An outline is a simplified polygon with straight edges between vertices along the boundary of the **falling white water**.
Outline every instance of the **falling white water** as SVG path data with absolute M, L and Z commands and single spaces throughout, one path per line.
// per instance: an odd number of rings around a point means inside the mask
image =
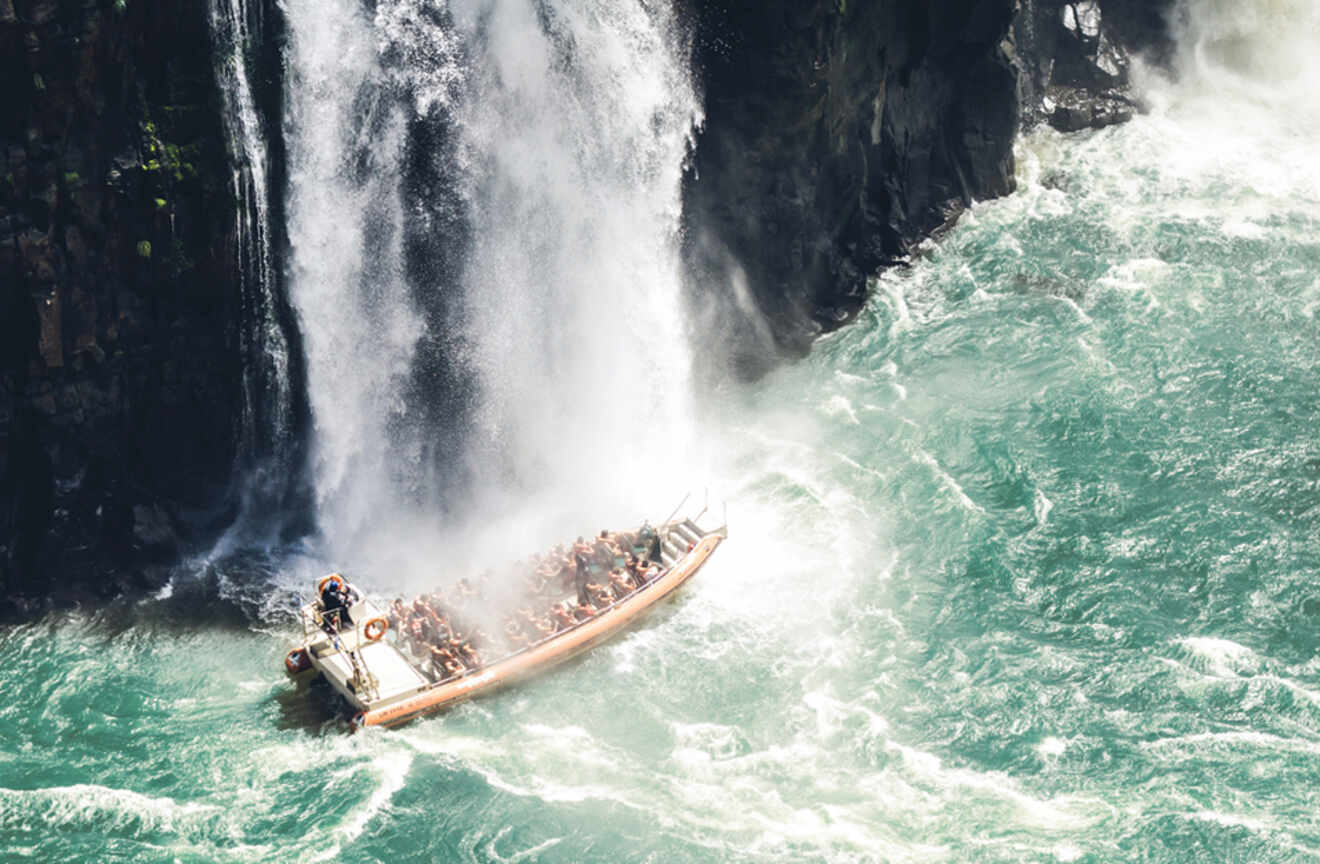
M 428 542 L 443 523 L 427 492 L 426 429 L 417 429 L 419 389 L 408 386 L 429 305 L 452 297 L 460 332 L 441 334 L 476 393 L 455 394 L 470 406 L 465 446 L 445 455 L 455 473 L 476 478 L 474 497 L 450 510 L 508 524 L 529 513 L 531 522 L 582 525 L 582 519 L 652 517 L 679 484 L 690 363 L 680 302 L 678 243 L 681 171 L 699 105 L 686 67 L 687 52 L 667 5 L 578 0 L 464 0 L 447 4 L 381 0 L 369 20 L 352 0 L 289 0 L 288 99 L 289 213 L 293 260 L 291 293 L 302 325 L 307 353 L 319 519 L 332 551 L 375 562 Z M 442 124 L 458 158 L 444 167 L 446 188 L 423 194 L 454 197 L 470 228 L 459 285 L 405 274 L 401 238 L 428 224 L 424 206 L 404 205 L 418 190 L 402 188 L 412 122 Z
M 467 96 L 457 111 L 475 237 L 464 288 L 471 325 L 466 335 L 480 383 L 480 407 L 471 441 L 489 488 L 531 496 L 532 506 L 576 514 L 664 506 L 659 500 L 681 483 L 683 448 L 691 426 L 688 410 L 690 353 L 684 333 L 677 252 L 682 164 L 700 108 L 687 69 L 687 54 L 667 5 L 585 0 L 538 4 L 517 0 L 465 0 L 451 4 L 456 25 L 471 54 Z M 495 469 L 513 480 L 496 483 Z
M 290 290 L 302 330 L 307 358 L 308 392 L 313 422 L 313 455 L 318 513 L 324 533 L 348 546 L 370 529 L 405 466 L 400 464 L 388 431 L 393 419 L 409 410 L 401 395 L 421 326 L 404 281 L 400 245 L 402 226 L 399 175 L 404 143 L 404 115 L 387 95 L 371 22 L 355 0 L 289 0 L 285 6 L 288 24 L 286 135 L 289 165 L 289 228 L 292 264 Z
M 211 0 L 209 21 L 216 44 L 215 52 L 228 148 L 234 163 L 232 182 L 236 200 L 235 217 L 236 251 L 243 309 L 240 334 L 243 363 L 242 414 L 239 424 L 239 465 L 248 475 L 243 504 L 243 518 L 255 515 L 247 511 L 261 495 L 278 497 L 288 471 L 293 432 L 293 411 L 290 388 L 288 344 L 276 313 L 276 280 L 270 239 L 267 143 L 249 79 L 246 51 L 261 40 L 262 3 L 243 0 Z
M 1315 88 L 1320 82 L 1320 59 L 1313 50 L 1320 39 L 1320 6 L 1310 0 L 1183 0 L 1176 21 L 1176 36 L 1180 49 L 1182 78 L 1230 91 L 1227 95 L 1248 97 L 1251 101 L 1266 101 L 1281 108 L 1315 103 Z
M 1170 139 L 1165 148 L 1170 159 L 1177 159 L 1184 177 L 1218 176 L 1225 182 L 1255 188 L 1265 202 L 1291 200 L 1299 194 L 1320 200 L 1320 161 L 1315 159 L 1314 141 L 1320 127 L 1320 5 L 1310 0 L 1181 0 L 1172 19 L 1177 48 L 1173 81 L 1152 73 L 1138 80 L 1153 108 L 1153 121 L 1164 124 Z

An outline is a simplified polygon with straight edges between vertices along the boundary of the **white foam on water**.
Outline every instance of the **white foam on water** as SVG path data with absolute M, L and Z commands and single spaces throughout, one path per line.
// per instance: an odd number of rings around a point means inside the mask
M 167 796 L 151 796 L 125 789 L 95 784 L 74 785 L 20 790 L 0 788 L 0 827 L 23 832 L 70 832 L 133 837 L 146 844 L 157 835 L 174 835 L 180 839 L 168 847 L 193 854 L 203 854 L 212 860 L 252 861 L 264 859 L 271 849 L 269 845 L 238 842 L 240 828 L 235 820 L 242 817 L 228 808 L 204 802 L 179 802 Z
M 509 826 L 505 826 L 498 831 L 485 846 L 485 851 L 489 858 L 502 864 L 515 864 L 524 860 L 533 859 L 562 842 L 562 838 L 550 838 L 527 848 L 513 852 L 507 855 L 502 855 L 497 851 L 496 844 L 500 841 L 513 829 Z
M 672 722 L 670 726 L 675 738 L 675 753 L 698 754 L 701 761 L 711 761 L 732 758 L 742 755 L 747 745 L 746 741 L 737 726 L 715 723 L 692 723 Z
M 1163 738 L 1140 743 L 1143 748 L 1158 750 L 1171 748 L 1198 750 L 1204 754 L 1206 746 L 1234 748 L 1245 746 L 1259 749 L 1320 755 L 1320 741 L 1280 737 L 1274 734 L 1256 731 L 1235 731 L 1231 732 L 1211 732 Z
M 910 448 L 912 458 L 917 462 L 930 468 L 939 482 L 952 496 L 959 505 L 968 511 L 984 515 L 985 510 L 968 496 L 955 478 L 944 469 L 934 455 L 922 448 L 914 446 Z
M 1056 796 L 1048 799 L 1038 798 L 1023 792 L 1011 778 L 999 772 L 981 773 L 965 769 L 945 768 L 940 757 L 897 742 L 890 742 L 889 748 L 903 757 L 904 762 L 918 778 L 934 782 L 943 790 L 959 789 L 1011 804 L 1021 820 L 1027 824 L 1058 831 L 1076 831 L 1093 825 L 1110 814 L 1109 808 L 1097 799 L 1075 796 Z
M 66 786 L 18 790 L 0 788 L 0 819 L 10 822 L 69 827 L 105 824 L 116 829 L 136 828 L 140 830 L 183 831 L 211 821 L 224 810 L 217 806 L 194 802 L 179 803 L 170 797 L 144 795 L 130 790 L 94 784 L 77 784 Z
M 1048 498 L 1042 490 L 1036 489 L 1033 493 L 1033 513 L 1038 525 L 1043 527 L 1047 524 L 1050 512 L 1054 509 L 1054 503 Z
M 1071 844 L 1060 844 L 1054 848 L 1053 854 L 1056 859 L 1061 862 L 1073 862 L 1081 859 L 1084 853 L 1079 847 Z
M 1308 319 L 1314 320 L 1317 308 L 1320 308 L 1320 277 L 1317 277 L 1308 289 L 1297 299 L 1306 301 L 1302 304 L 1300 311 L 1302 315 Z
M 914 325 L 912 316 L 904 295 L 903 284 L 900 280 L 882 275 L 878 283 L 889 299 L 893 312 L 893 320 L 889 329 L 889 335 L 891 340 L 913 329 Z
M 1252 649 L 1227 639 L 1207 637 L 1186 637 L 1176 640 L 1176 644 L 1188 650 L 1205 663 L 1209 673 L 1218 677 L 1229 678 L 1237 678 L 1257 672 L 1260 667 L 1260 659 Z
M 640 770 L 629 755 L 609 746 L 581 726 L 554 726 L 538 723 L 526 723 L 496 739 L 474 736 L 454 735 L 438 723 L 428 723 L 405 731 L 410 746 L 421 752 L 457 760 L 467 769 L 479 775 L 492 787 L 516 796 L 554 803 L 579 803 L 593 801 L 612 801 L 638 811 L 645 808 L 640 786 L 632 779 Z
M 404 787 L 413 757 L 405 751 L 393 750 L 374 756 L 369 763 L 375 781 L 371 792 L 366 801 L 351 811 L 340 825 L 335 826 L 329 834 L 330 845 L 310 860 L 322 861 L 335 860 L 340 857 L 343 846 L 351 842 L 361 835 L 373 819 L 385 811 L 394 797 Z M 346 774 L 356 781 L 361 775 L 363 765 L 354 765 L 336 772 L 336 774 Z
M 1273 831 L 1275 827 L 1263 821 L 1242 815 L 1224 813 L 1213 810 L 1203 810 L 1190 814 L 1191 818 L 1228 827 L 1240 827 L 1245 828 L 1255 833 L 1265 833 Z
M 822 410 L 829 417 L 841 417 L 847 422 L 855 426 L 860 424 L 856 412 L 848 399 L 841 395 L 836 394 L 828 399 Z
M 1045 739 L 1037 746 L 1037 750 L 1042 756 L 1053 757 L 1061 756 L 1067 749 L 1068 743 L 1065 739 L 1054 737 L 1050 737 Z

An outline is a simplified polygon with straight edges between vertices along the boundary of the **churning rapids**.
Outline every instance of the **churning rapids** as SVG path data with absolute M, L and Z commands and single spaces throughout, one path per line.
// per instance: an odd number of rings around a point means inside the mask
M 306 343 L 321 540 L 300 551 L 235 549 L 181 569 L 169 595 L 110 610 L 63 614 L 0 632 L 0 860 L 117 861 L 1288 861 L 1320 858 L 1320 438 L 1320 189 L 1317 13 L 1310 2 L 1189 1 L 1177 84 L 1149 77 L 1150 113 L 1120 128 L 1072 137 L 1033 132 L 1019 143 L 1019 192 L 976 207 L 907 269 L 884 274 L 859 322 L 821 341 L 811 357 L 750 386 L 693 392 L 675 259 L 682 151 L 700 110 L 665 12 L 583 0 L 454 2 L 448 21 L 428 20 L 423 5 L 381 0 L 371 20 L 350 0 L 289 0 L 290 293 Z M 728 499 L 731 539 L 669 613 L 543 680 L 397 731 L 345 735 L 291 693 L 280 666 L 292 637 L 293 595 L 332 562 L 381 592 L 406 589 L 478 560 L 497 535 L 500 558 L 535 551 L 544 540 L 666 512 L 684 486 Z M 442 316 L 405 267 L 408 222 L 448 217 L 403 192 L 419 125 L 441 116 L 451 135 L 438 148 L 461 169 L 435 194 L 472 226 Z M 445 374 L 472 387 L 463 450 L 486 532 L 430 501 L 429 419 L 410 374 L 428 343 L 468 361 Z M 621 402 L 571 397 L 635 393 Z

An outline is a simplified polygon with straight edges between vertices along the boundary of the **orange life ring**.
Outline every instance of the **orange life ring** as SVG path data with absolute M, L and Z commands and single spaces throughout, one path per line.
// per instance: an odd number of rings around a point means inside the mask
M 289 675 L 294 676 L 311 668 L 312 664 L 307 652 L 302 647 L 291 651 L 287 654 L 285 660 L 286 670 Z
M 387 619 L 382 617 L 375 617 L 366 622 L 363 631 L 364 636 L 368 641 L 375 642 L 382 638 L 388 629 L 389 625 Z
M 342 575 L 336 572 L 323 577 L 317 584 L 317 592 L 318 596 L 324 593 L 328 584 L 332 581 L 340 582 L 341 588 L 345 583 Z

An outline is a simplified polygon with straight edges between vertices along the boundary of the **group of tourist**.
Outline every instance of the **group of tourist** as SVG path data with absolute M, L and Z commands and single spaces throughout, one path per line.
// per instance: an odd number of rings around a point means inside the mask
M 518 565 L 500 581 L 489 571 L 475 580 L 459 579 L 449 591 L 421 595 L 410 603 L 397 598 L 389 608 L 389 624 L 399 635 L 400 643 L 422 661 L 436 680 L 447 680 L 479 669 L 491 658 L 503 658 L 592 618 L 656 578 L 661 566 L 661 539 L 655 530 L 646 525 L 638 532 L 602 532 L 591 541 L 579 536 L 573 544 L 561 544 Z M 498 591 L 504 598 L 514 597 L 515 611 L 503 615 L 503 625 L 495 635 L 483 630 L 468 609 L 489 609 L 493 594 L 500 585 L 515 585 L 514 592 Z
M 479 650 L 489 643 L 489 634 L 464 619 L 461 612 L 445 604 L 443 595 L 436 593 L 420 596 L 407 605 L 399 598 L 391 604 L 388 614 L 389 625 L 398 632 L 401 644 L 409 648 L 416 657 L 429 665 L 432 675 L 438 679 L 453 677 L 480 667 L 484 662 Z M 463 584 L 455 588 L 455 596 L 468 596 L 466 580 L 462 580 Z

